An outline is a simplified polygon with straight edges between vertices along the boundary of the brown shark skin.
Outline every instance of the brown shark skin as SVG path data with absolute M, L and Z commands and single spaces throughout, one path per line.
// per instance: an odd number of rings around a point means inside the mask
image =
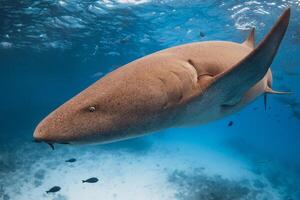
M 214 83 L 218 81 L 216 77 L 232 68 L 252 53 L 254 44 L 247 42 L 242 44 L 232 42 L 212 41 L 210 42 L 200 42 L 187 44 L 166 49 L 141 58 L 125 65 L 108 74 L 74 97 L 55 110 L 39 123 L 34 133 L 34 138 L 39 141 L 66 142 L 73 144 L 82 143 L 105 143 L 135 137 L 166 128 L 203 124 L 223 117 L 239 110 L 264 92 L 266 87 L 272 85 L 272 74 L 270 70 L 244 93 L 238 99 L 234 98 L 224 101 L 224 91 L 221 90 L 212 94 L 206 94 L 207 89 Z M 287 15 L 280 18 L 289 18 L 289 9 L 283 15 Z M 214 96 L 212 101 L 205 100 L 206 96 Z M 92 113 L 90 107 L 94 107 Z M 280 19 L 285 21 L 289 19 Z

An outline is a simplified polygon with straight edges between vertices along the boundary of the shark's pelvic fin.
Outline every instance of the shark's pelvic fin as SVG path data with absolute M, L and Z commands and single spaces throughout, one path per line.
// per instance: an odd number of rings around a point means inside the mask
M 292 92 L 278 91 L 273 90 L 273 89 L 268 86 L 265 88 L 264 99 L 264 107 L 266 112 L 267 108 L 267 104 L 268 94 L 280 94 L 278 95 L 292 94 Z
M 252 28 L 247 38 L 242 44 L 249 47 L 253 49 L 255 48 L 255 28 Z
M 292 94 L 292 92 L 280 91 L 276 91 L 271 88 L 268 86 L 265 88 L 265 93 L 268 94 Z
M 210 85 L 205 91 L 203 95 L 209 96 L 218 93 L 222 91 L 223 95 L 219 99 L 221 105 L 226 105 L 234 103 L 238 103 L 239 101 L 248 90 L 264 77 L 268 70 L 275 56 L 284 35 L 288 26 L 289 21 L 290 17 L 290 7 L 284 11 L 284 12 L 267 35 L 259 44 L 256 48 L 243 59 L 238 63 L 229 69 L 221 73 L 214 77 L 214 79 Z

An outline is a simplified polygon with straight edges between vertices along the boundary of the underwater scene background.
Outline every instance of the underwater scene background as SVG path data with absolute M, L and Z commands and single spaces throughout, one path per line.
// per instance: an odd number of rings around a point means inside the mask
M 244 200 L 275 199 L 300 200 L 300 22 L 300 2 L 295 0 L 260 1 L 170 0 L 159 1 L 143 0 L 45 0 L 38 1 L 22 0 L 18 1 L 0 0 L 0 113 L 0 200 L 38 200 L 47 199 L 62 200 L 93 199 L 120 200 L 227 200 L 239 199 Z M 251 27 L 256 27 L 257 43 L 266 34 L 283 10 L 289 6 L 293 9 L 290 25 L 272 66 L 274 89 L 292 91 L 292 95 L 278 96 L 269 96 L 267 111 L 264 110 L 263 97 L 259 98 L 240 112 L 218 121 L 197 127 L 169 129 L 147 136 L 111 144 L 84 146 L 57 145 L 54 152 L 45 144 L 32 143 L 32 135 L 35 127 L 40 120 L 58 106 L 109 72 L 135 59 L 164 48 L 195 41 L 222 40 L 241 42 L 246 38 Z M 100 180 L 95 183 L 83 183 L 81 181 L 95 176 Z M 58 186 L 62 189 L 55 193 L 45 193 L 54 186 Z M 74 157 L 76 162 L 64 162 Z

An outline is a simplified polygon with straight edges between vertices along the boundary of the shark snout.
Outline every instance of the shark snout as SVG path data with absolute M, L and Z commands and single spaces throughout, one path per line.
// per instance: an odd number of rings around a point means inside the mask
M 38 126 L 35 130 L 33 136 L 33 142 L 39 143 L 44 142 L 48 144 L 51 148 L 53 151 L 54 149 L 54 144 L 53 146 L 54 141 L 50 141 L 50 139 L 45 132 L 43 132 L 41 128 Z
M 53 151 L 54 149 L 54 145 L 55 143 L 62 144 L 70 144 L 69 142 L 63 141 L 65 142 L 60 141 L 56 141 L 55 139 L 51 137 L 51 135 L 44 131 L 42 127 L 41 129 L 39 125 L 35 130 L 33 134 L 33 142 L 40 143 L 42 142 L 48 144 Z
M 45 132 L 46 131 L 43 131 L 38 125 L 34 131 L 33 136 L 35 142 L 38 142 L 49 141 L 50 139 Z
M 62 134 L 53 129 L 53 131 L 45 121 L 42 121 L 36 128 L 34 131 L 33 136 L 33 141 L 38 143 L 40 142 L 44 142 L 50 144 L 56 143 L 63 144 L 69 144 L 70 142 L 65 139 L 60 137 Z

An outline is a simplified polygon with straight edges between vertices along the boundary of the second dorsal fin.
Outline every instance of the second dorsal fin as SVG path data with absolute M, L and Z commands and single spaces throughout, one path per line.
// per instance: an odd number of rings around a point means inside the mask
M 252 28 L 247 38 L 242 44 L 249 47 L 254 49 L 255 47 L 255 28 Z

